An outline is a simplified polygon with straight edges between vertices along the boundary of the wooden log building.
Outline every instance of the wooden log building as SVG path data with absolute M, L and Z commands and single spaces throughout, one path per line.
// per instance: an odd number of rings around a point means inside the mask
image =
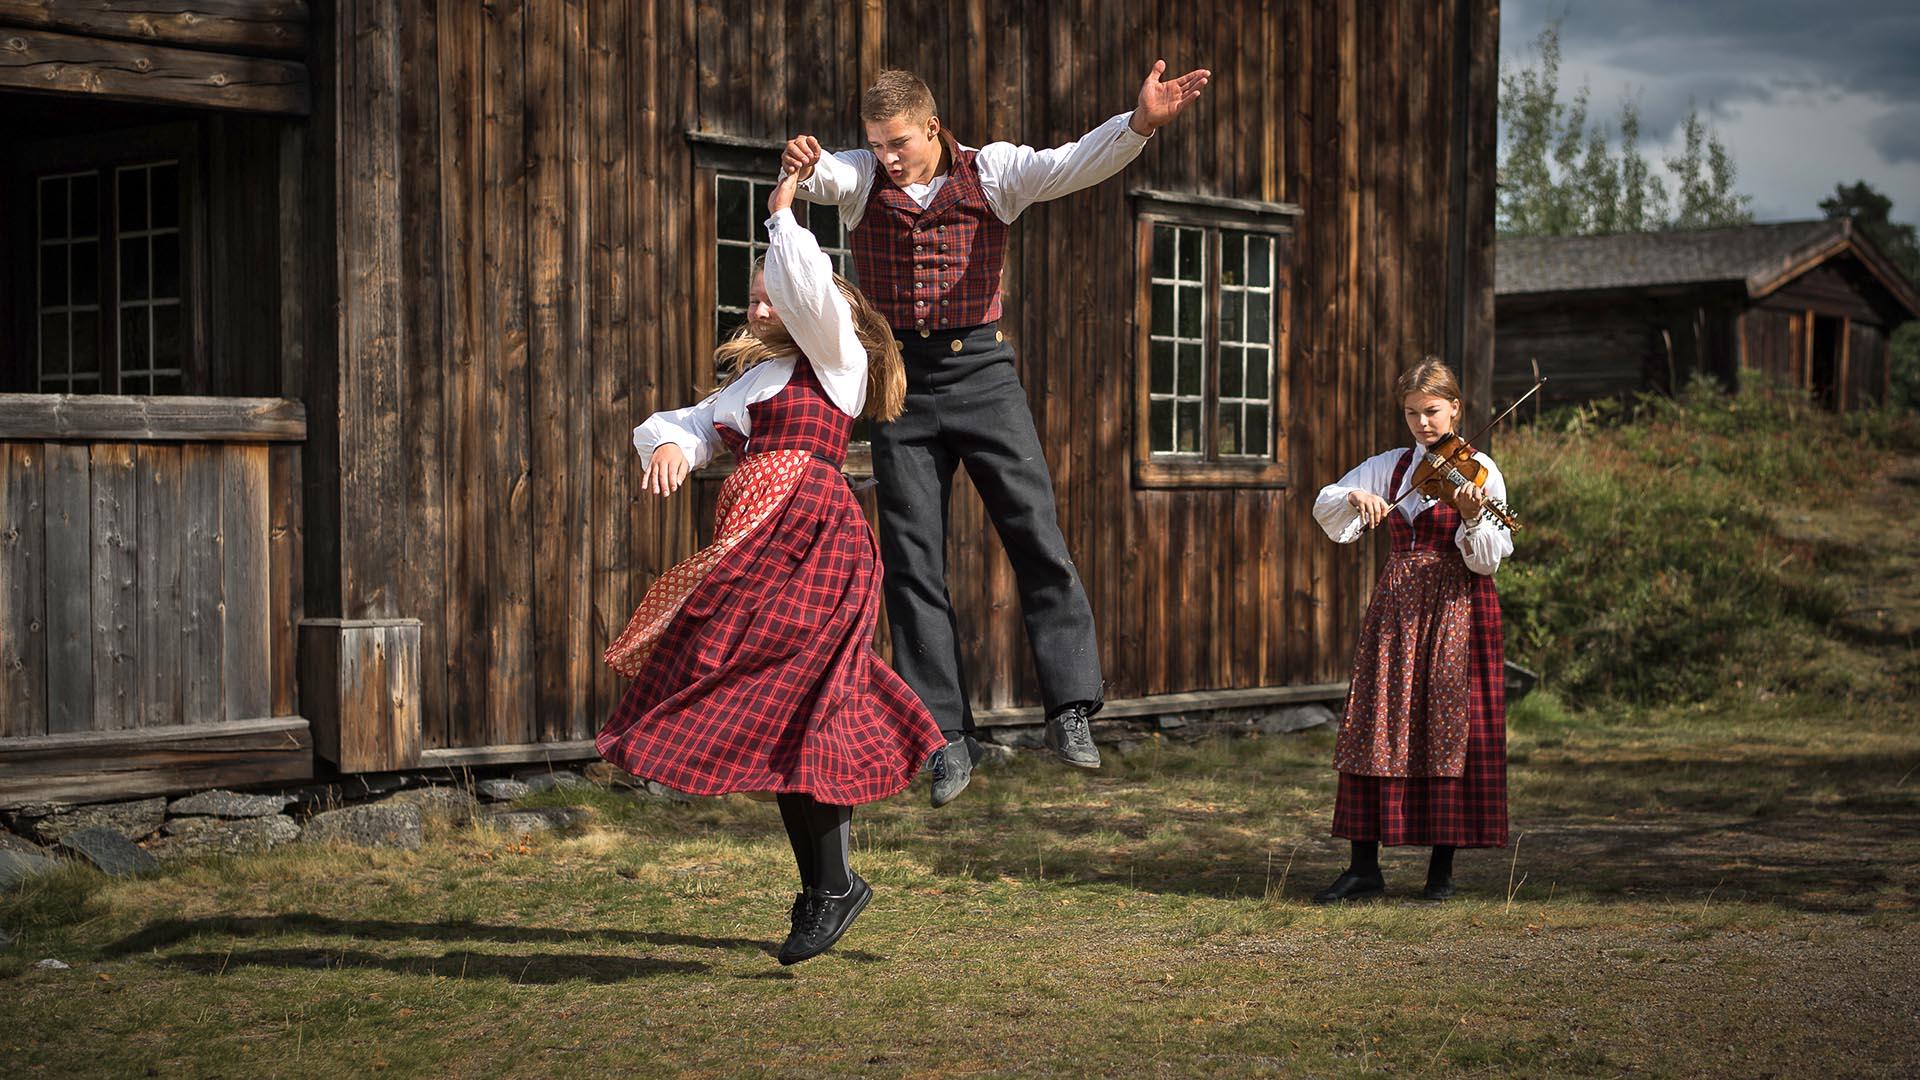
M 1497 244 L 1495 397 L 1509 401 L 1532 385 L 1534 366 L 1550 380 L 1541 397 L 1560 404 L 1627 395 L 1644 390 L 1671 392 L 1696 375 L 1711 376 L 1730 388 L 1755 375 L 1801 389 L 1832 410 L 1849 410 L 1886 401 L 1890 386 L 1890 338 L 1899 326 L 1920 316 L 1920 291 L 1848 220 L 1817 220 L 1720 228 L 1583 237 L 1500 238 Z
M 1100 631 L 1112 717 L 1156 715 L 1339 696 L 1373 561 L 1328 543 L 1310 520 L 1315 489 L 1405 434 L 1383 393 L 1401 366 L 1425 352 L 1452 358 L 1483 405 L 1492 370 L 1492 209 L 1498 26 L 1495 0 L 1000 3 L 858 0 L 0 0 L 0 329 L 0 804 L 302 779 L 323 774 L 590 757 L 592 733 L 624 687 L 597 659 L 649 582 L 696 546 L 721 470 L 699 478 L 695 497 L 642 501 L 629 431 L 652 410 L 691 402 L 710 382 L 714 338 L 738 320 L 779 144 L 792 132 L 857 146 L 857 94 L 886 65 L 918 70 L 961 140 L 1060 144 L 1130 106 L 1152 61 L 1215 70 L 1208 92 L 1116 180 L 1025 214 L 1013 232 L 1006 316 Z M 961 483 L 949 558 L 976 702 L 988 723 L 1033 722 L 1034 687 L 1010 572 L 973 491 Z M 835 250 L 846 241 L 830 209 L 811 208 L 808 224 Z

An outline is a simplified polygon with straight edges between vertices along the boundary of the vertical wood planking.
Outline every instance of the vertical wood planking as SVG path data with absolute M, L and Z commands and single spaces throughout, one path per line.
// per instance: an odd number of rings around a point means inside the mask
M 77 444 L 49 443 L 41 450 L 44 473 L 46 580 L 50 582 L 86 582 L 88 587 L 51 590 L 46 595 L 47 619 L 46 731 L 50 735 L 94 730 L 93 681 L 94 647 L 91 611 L 93 568 L 91 465 L 88 447 Z
M 590 478 L 586 508 L 590 515 L 590 550 L 585 553 L 590 571 L 591 606 L 584 649 L 593 676 L 587 718 L 590 724 L 611 710 L 618 688 L 613 672 L 598 661 L 601 648 L 617 634 L 624 619 L 623 566 L 630 549 L 622 479 L 631 462 L 628 438 L 629 380 L 628 291 L 634 222 L 630 212 L 626 77 L 630 68 L 628 16 L 633 5 L 617 0 L 594 0 L 587 15 L 586 82 L 590 213 L 593 221 L 587 259 L 590 290 L 587 364 L 591 381 Z
M 0 738 L 39 735 L 47 733 L 47 602 L 48 562 L 42 443 L 0 443 L 0 567 L 4 567 L 4 577 L 0 579 Z
M 589 0 L 568 0 L 562 42 L 567 61 L 566 136 L 564 154 L 567 234 L 563 257 L 566 277 L 564 319 L 567 340 L 566 361 L 567 387 L 574 400 L 568 411 L 568 442 L 566 446 L 566 597 L 565 718 L 559 732 L 563 738 L 583 738 L 591 734 L 592 685 L 599 652 L 592 631 L 592 479 L 593 443 L 592 372 L 595 346 L 590 324 L 590 246 L 593 229 L 605 229 L 591 197 L 589 133 Z
M 522 654 L 533 667 L 533 714 L 529 741 L 554 741 L 567 727 L 566 662 L 572 643 L 568 640 L 569 576 L 567 471 L 571 387 L 566 376 L 570 355 L 565 328 L 565 247 L 568 236 L 564 152 L 567 134 L 563 3 L 551 0 L 527 5 L 526 69 L 527 211 L 525 226 L 528 261 L 527 375 L 531 412 L 528 484 L 532 535 L 532 630 Z
M 181 586 L 183 615 L 180 625 L 182 675 L 182 711 L 186 724 L 212 723 L 227 720 L 224 689 L 225 633 L 225 543 L 223 517 L 225 492 L 224 447 L 214 443 L 187 443 L 181 448 L 184 489 L 181 529 Z M 296 577 L 301 573 L 297 560 L 291 569 Z
M 272 593 L 268 582 L 270 529 L 268 449 L 265 445 L 229 444 L 224 449 L 221 529 L 224 541 L 223 693 L 228 721 L 268 717 L 271 708 L 272 618 L 267 608 Z
M 138 652 L 135 661 L 141 684 L 139 727 L 175 725 L 188 722 L 184 714 L 183 624 L 185 619 L 183 583 L 184 537 L 180 524 L 184 513 L 185 485 L 183 446 L 173 444 L 143 443 L 135 448 L 136 510 L 138 545 L 137 598 Z
M 134 447 L 127 443 L 95 443 L 90 448 L 92 511 L 91 517 L 93 553 L 91 590 L 93 730 L 116 730 L 139 726 L 141 715 L 137 657 L 139 648 L 137 579 L 138 571 L 137 496 Z
M 300 571 L 303 543 L 303 526 L 298 510 L 300 484 L 300 460 L 293 447 L 274 446 L 268 449 L 269 482 L 268 495 L 269 514 L 268 555 L 270 602 L 268 612 L 271 628 L 270 715 L 277 717 L 299 715 L 297 652 L 298 627 L 304 606 L 304 589 Z

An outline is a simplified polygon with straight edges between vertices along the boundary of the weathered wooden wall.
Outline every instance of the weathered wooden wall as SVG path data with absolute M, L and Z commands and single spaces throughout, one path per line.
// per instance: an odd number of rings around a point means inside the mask
M 305 434 L 297 403 L 157 398 L 151 411 L 124 404 L 141 400 L 21 396 L 0 397 L 0 426 L 11 433 L 0 445 L 0 550 L 6 569 L 0 596 L 0 739 L 211 724 L 297 715 L 293 636 L 300 606 L 300 528 L 294 512 L 299 479 L 296 441 Z
M 1674 291 L 1622 291 L 1606 294 L 1564 296 L 1514 295 L 1498 299 L 1494 397 L 1501 401 L 1512 401 L 1532 387 L 1535 369 L 1549 381 L 1538 397 L 1545 406 L 1628 396 L 1645 391 L 1670 391 L 1701 373 L 1731 384 L 1737 363 L 1736 321 L 1742 306 L 1729 288 L 1698 288 Z
M 965 141 L 1064 142 L 1130 105 L 1152 60 L 1215 69 L 1214 85 L 1119 179 L 1022 217 L 1007 270 L 1007 320 L 1059 492 L 1062 518 L 1097 614 L 1111 697 L 1342 679 L 1371 564 L 1367 551 L 1329 545 L 1309 517 L 1313 492 L 1364 456 L 1405 439 L 1383 391 L 1397 370 L 1423 353 L 1452 353 L 1483 386 L 1491 372 L 1491 178 L 1497 5 L 1490 0 L 1378 3 L 933 3 L 623 0 L 362 0 L 369 9 L 397 8 L 397 26 L 372 21 L 355 51 L 392 32 L 398 84 L 371 70 L 376 102 L 355 123 L 398 109 L 398 268 L 368 262 L 399 282 L 397 481 L 376 480 L 401 535 L 342 537 L 393 579 L 383 615 L 420 618 L 423 743 L 428 748 L 518 745 L 589 737 L 624 686 L 597 659 L 649 582 L 696 543 L 695 499 L 640 500 L 628 434 L 651 410 L 688 403 L 708 377 L 701 275 L 712 273 L 691 131 L 767 141 L 807 130 L 840 147 L 856 140 L 856 95 L 883 65 L 915 68 L 940 96 L 943 120 Z M 1135 490 L 1131 482 L 1135 186 L 1298 203 L 1284 424 L 1292 484 L 1283 490 Z M 957 493 L 951 575 L 980 707 L 1035 700 L 1011 573 L 970 489 Z M 315 122 L 335 122 L 320 99 Z

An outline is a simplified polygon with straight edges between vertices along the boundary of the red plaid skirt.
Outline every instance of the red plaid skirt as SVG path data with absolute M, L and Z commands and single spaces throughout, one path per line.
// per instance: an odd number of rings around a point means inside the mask
M 1508 842 L 1503 630 L 1497 593 L 1491 576 L 1473 574 L 1468 738 L 1463 773 L 1458 777 L 1391 777 L 1340 773 L 1331 835 L 1356 841 L 1376 841 L 1388 846 L 1500 847 Z M 1453 541 L 1461 516 L 1442 502 L 1421 514 L 1410 525 L 1396 509 L 1388 518 L 1395 551 L 1436 550 L 1461 558 Z M 1372 685 L 1379 658 L 1357 651 L 1351 677 L 1354 685 Z M 1396 617 L 1394 612 L 1371 610 L 1384 599 L 1376 592 L 1367 619 Z M 1403 459 L 1392 482 L 1397 491 L 1407 464 Z
M 854 805 L 885 798 L 904 788 L 943 738 L 919 699 L 872 650 L 882 573 L 872 531 L 837 469 L 812 460 L 787 500 L 708 571 L 673 618 L 596 739 L 601 756 L 635 775 L 697 796 L 741 792 L 806 793 L 827 804 Z

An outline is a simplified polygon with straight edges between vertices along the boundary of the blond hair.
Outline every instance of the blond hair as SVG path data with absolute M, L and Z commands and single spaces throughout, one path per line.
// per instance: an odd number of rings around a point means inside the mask
M 861 100 L 860 115 L 863 122 L 880 122 L 903 116 L 914 122 L 924 122 L 938 114 L 933 93 L 919 77 L 905 70 L 887 69 L 878 75 L 873 85 L 864 92 Z
M 868 357 L 868 389 L 862 415 L 877 422 L 889 422 L 903 412 L 906 383 L 900 346 L 889 324 L 858 288 L 836 273 L 832 279 L 850 306 L 856 335 Z M 753 367 L 768 360 L 799 353 L 798 347 L 784 327 L 770 328 L 766 339 L 757 336 L 744 324 L 715 349 L 715 370 L 723 375 L 722 387 Z M 755 264 L 754 275 L 764 272 L 762 264 Z
M 1408 396 L 1416 394 L 1437 396 L 1459 404 L 1463 400 L 1458 380 L 1449 366 L 1436 357 L 1429 355 L 1401 373 L 1395 383 L 1394 405 L 1400 406 Z

